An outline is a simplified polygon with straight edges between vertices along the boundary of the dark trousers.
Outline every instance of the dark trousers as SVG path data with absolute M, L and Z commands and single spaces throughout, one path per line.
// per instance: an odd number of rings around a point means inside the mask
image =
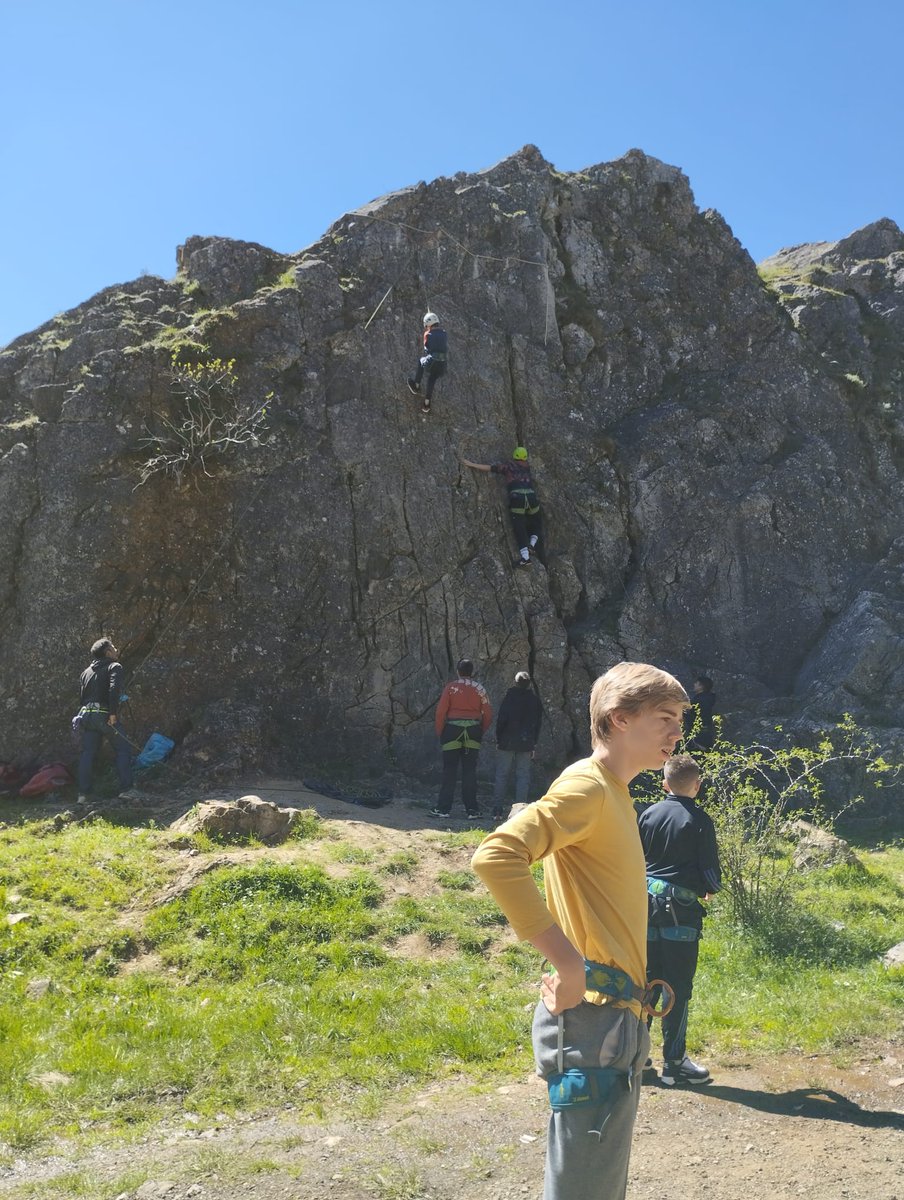
M 699 941 L 683 942 L 672 941 L 658 937 L 647 943 L 647 979 L 660 978 L 670 985 L 675 994 L 675 1001 L 671 1012 L 662 1020 L 663 1042 L 663 1058 L 667 1061 L 680 1062 L 686 1055 L 686 1038 L 689 1004 L 692 994 L 694 977 L 698 961 Z M 657 1004 L 661 990 L 657 987 L 655 999 Z
M 412 381 L 418 386 L 426 373 L 425 399 L 431 400 L 436 381 L 446 373 L 446 362 L 432 362 L 425 367 L 419 361 Z
M 448 814 L 451 810 L 459 766 L 461 769 L 461 781 L 462 801 L 468 814 L 478 813 L 476 775 L 479 750 L 475 748 L 458 748 L 450 750 L 443 750 L 443 774 L 437 807 L 443 814 Z
M 539 541 L 542 526 L 540 510 L 533 515 L 528 512 L 517 512 L 510 508 L 510 515 L 518 549 L 529 547 L 530 537 L 535 534 Z
M 81 747 L 78 768 L 78 792 L 84 795 L 91 790 L 94 760 L 103 741 L 108 741 L 113 748 L 118 779 L 122 790 L 128 789 L 132 784 L 132 747 L 118 723 L 114 725 L 108 725 L 106 714 L 87 714 L 80 723 Z

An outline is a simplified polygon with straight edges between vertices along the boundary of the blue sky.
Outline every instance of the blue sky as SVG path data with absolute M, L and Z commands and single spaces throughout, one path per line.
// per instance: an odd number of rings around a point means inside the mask
M 503 4 L 460 0 L 447 4 L 201 0 L 0 0 L 0 41 L 5 51 L 0 83 L 0 346 L 105 287 L 148 271 L 168 277 L 175 272 L 175 246 L 193 234 L 216 234 L 260 242 L 287 253 L 302 249 L 342 213 L 398 186 L 489 165 L 531 141 L 562 171 L 608 160 L 635 146 L 685 170 L 700 206 L 718 208 L 756 260 L 796 242 L 835 239 L 883 215 L 904 223 L 904 6 L 897 0 L 646 0 Z

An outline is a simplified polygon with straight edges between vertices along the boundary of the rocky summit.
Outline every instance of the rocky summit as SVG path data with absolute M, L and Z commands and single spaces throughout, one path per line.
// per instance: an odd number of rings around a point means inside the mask
M 904 745 L 904 608 L 901 469 L 904 348 L 904 234 L 885 219 L 840 241 L 785 249 L 758 269 L 719 213 L 698 210 L 684 174 L 638 151 L 571 175 L 558 172 L 530 145 L 492 168 L 402 189 L 344 216 L 315 244 L 293 256 L 217 237 L 191 237 L 179 250 L 175 279 L 145 277 L 104 291 L 0 352 L 0 582 L 3 728 L 0 757 L 62 749 L 91 640 L 111 632 L 123 654 L 137 727 L 174 733 L 203 765 L 226 753 L 231 769 L 340 761 L 419 774 L 436 763 L 432 708 L 459 655 L 468 655 L 497 704 L 519 667 L 532 671 L 547 715 L 540 754 L 553 767 L 587 746 L 586 705 L 591 679 L 623 657 L 655 661 L 689 683 L 694 671 L 711 675 L 731 732 L 780 717 L 812 724 L 849 712 Z M 545 517 L 544 561 L 517 571 L 502 482 L 459 463 L 507 458 L 516 444 L 527 446 Z M 449 336 L 449 366 L 426 417 L 407 389 L 427 309 L 436 310 Z

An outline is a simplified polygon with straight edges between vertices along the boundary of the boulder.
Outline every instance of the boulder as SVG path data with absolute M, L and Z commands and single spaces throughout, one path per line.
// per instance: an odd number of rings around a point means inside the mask
M 203 802 L 194 810 L 171 825 L 171 829 L 180 833 L 203 832 L 213 839 L 230 841 L 254 838 L 268 845 L 274 845 L 286 840 L 301 814 L 301 810 L 294 808 L 283 808 L 253 795 L 246 795 L 234 801 L 215 800 Z
M 847 842 L 826 830 L 802 820 L 793 823 L 788 829 L 800 838 L 792 857 L 794 868 L 801 873 L 830 866 L 847 865 L 862 867 L 860 861 Z
M 899 942 L 888 950 L 882 957 L 882 963 L 887 968 L 904 968 L 904 942 Z

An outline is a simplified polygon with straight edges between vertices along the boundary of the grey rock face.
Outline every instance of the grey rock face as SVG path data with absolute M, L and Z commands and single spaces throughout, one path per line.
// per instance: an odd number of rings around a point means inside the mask
M 531 670 L 547 713 L 539 754 L 553 770 L 587 746 L 585 709 L 591 679 L 623 657 L 650 659 L 688 679 L 695 669 L 713 675 L 723 709 L 752 712 L 765 699 L 808 718 L 900 709 L 902 674 L 869 648 L 878 629 L 897 662 L 898 596 L 890 567 L 902 524 L 900 415 L 904 261 L 900 230 L 884 221 L 840 243 L 783 252 L 769 289 L 719 214 L 699 211 L 682 172 L 632 150 L 620 160 L 562 176 L 531 146 L 490 169 L 396 192 L 339 219 L 317 244 L 294 256 L 216 238 L 189 238 L 172 282 L 148 277 L 107 290 L 0 352 L 0 651 L 3 663 L 1 755 L 59 746 L 75 703 L 74 684 L 92 639 L 111 630 L 123 652 L 139 727 L 192 730 L 184 754 L 239 770 L 271 762 L 327 762 L 421 773 L 436 764 L 432 708 L 459 655 L 469 655 L 497 704 L 519 667 Z M 148 427 L 186 415 L 171 372 L 173 353 L 184 363 L 234 359 L 242 398 L 269 406 L 263 442 L 238 448 L 215 467 L 136 487 Z M 508 456 L 516 443 L 528 446 L 545 517 L 544 564 L 518 573 L 502 486 L 461 466 L 459 455 L 486 462 Z M 450 366 L 424 419 L 405 388 L 428 307 L 439 312 L 450 339 Z M 787 280 L 819 267 L 819 283 Z M 239 706 L 219 722 L 218 704 Z

